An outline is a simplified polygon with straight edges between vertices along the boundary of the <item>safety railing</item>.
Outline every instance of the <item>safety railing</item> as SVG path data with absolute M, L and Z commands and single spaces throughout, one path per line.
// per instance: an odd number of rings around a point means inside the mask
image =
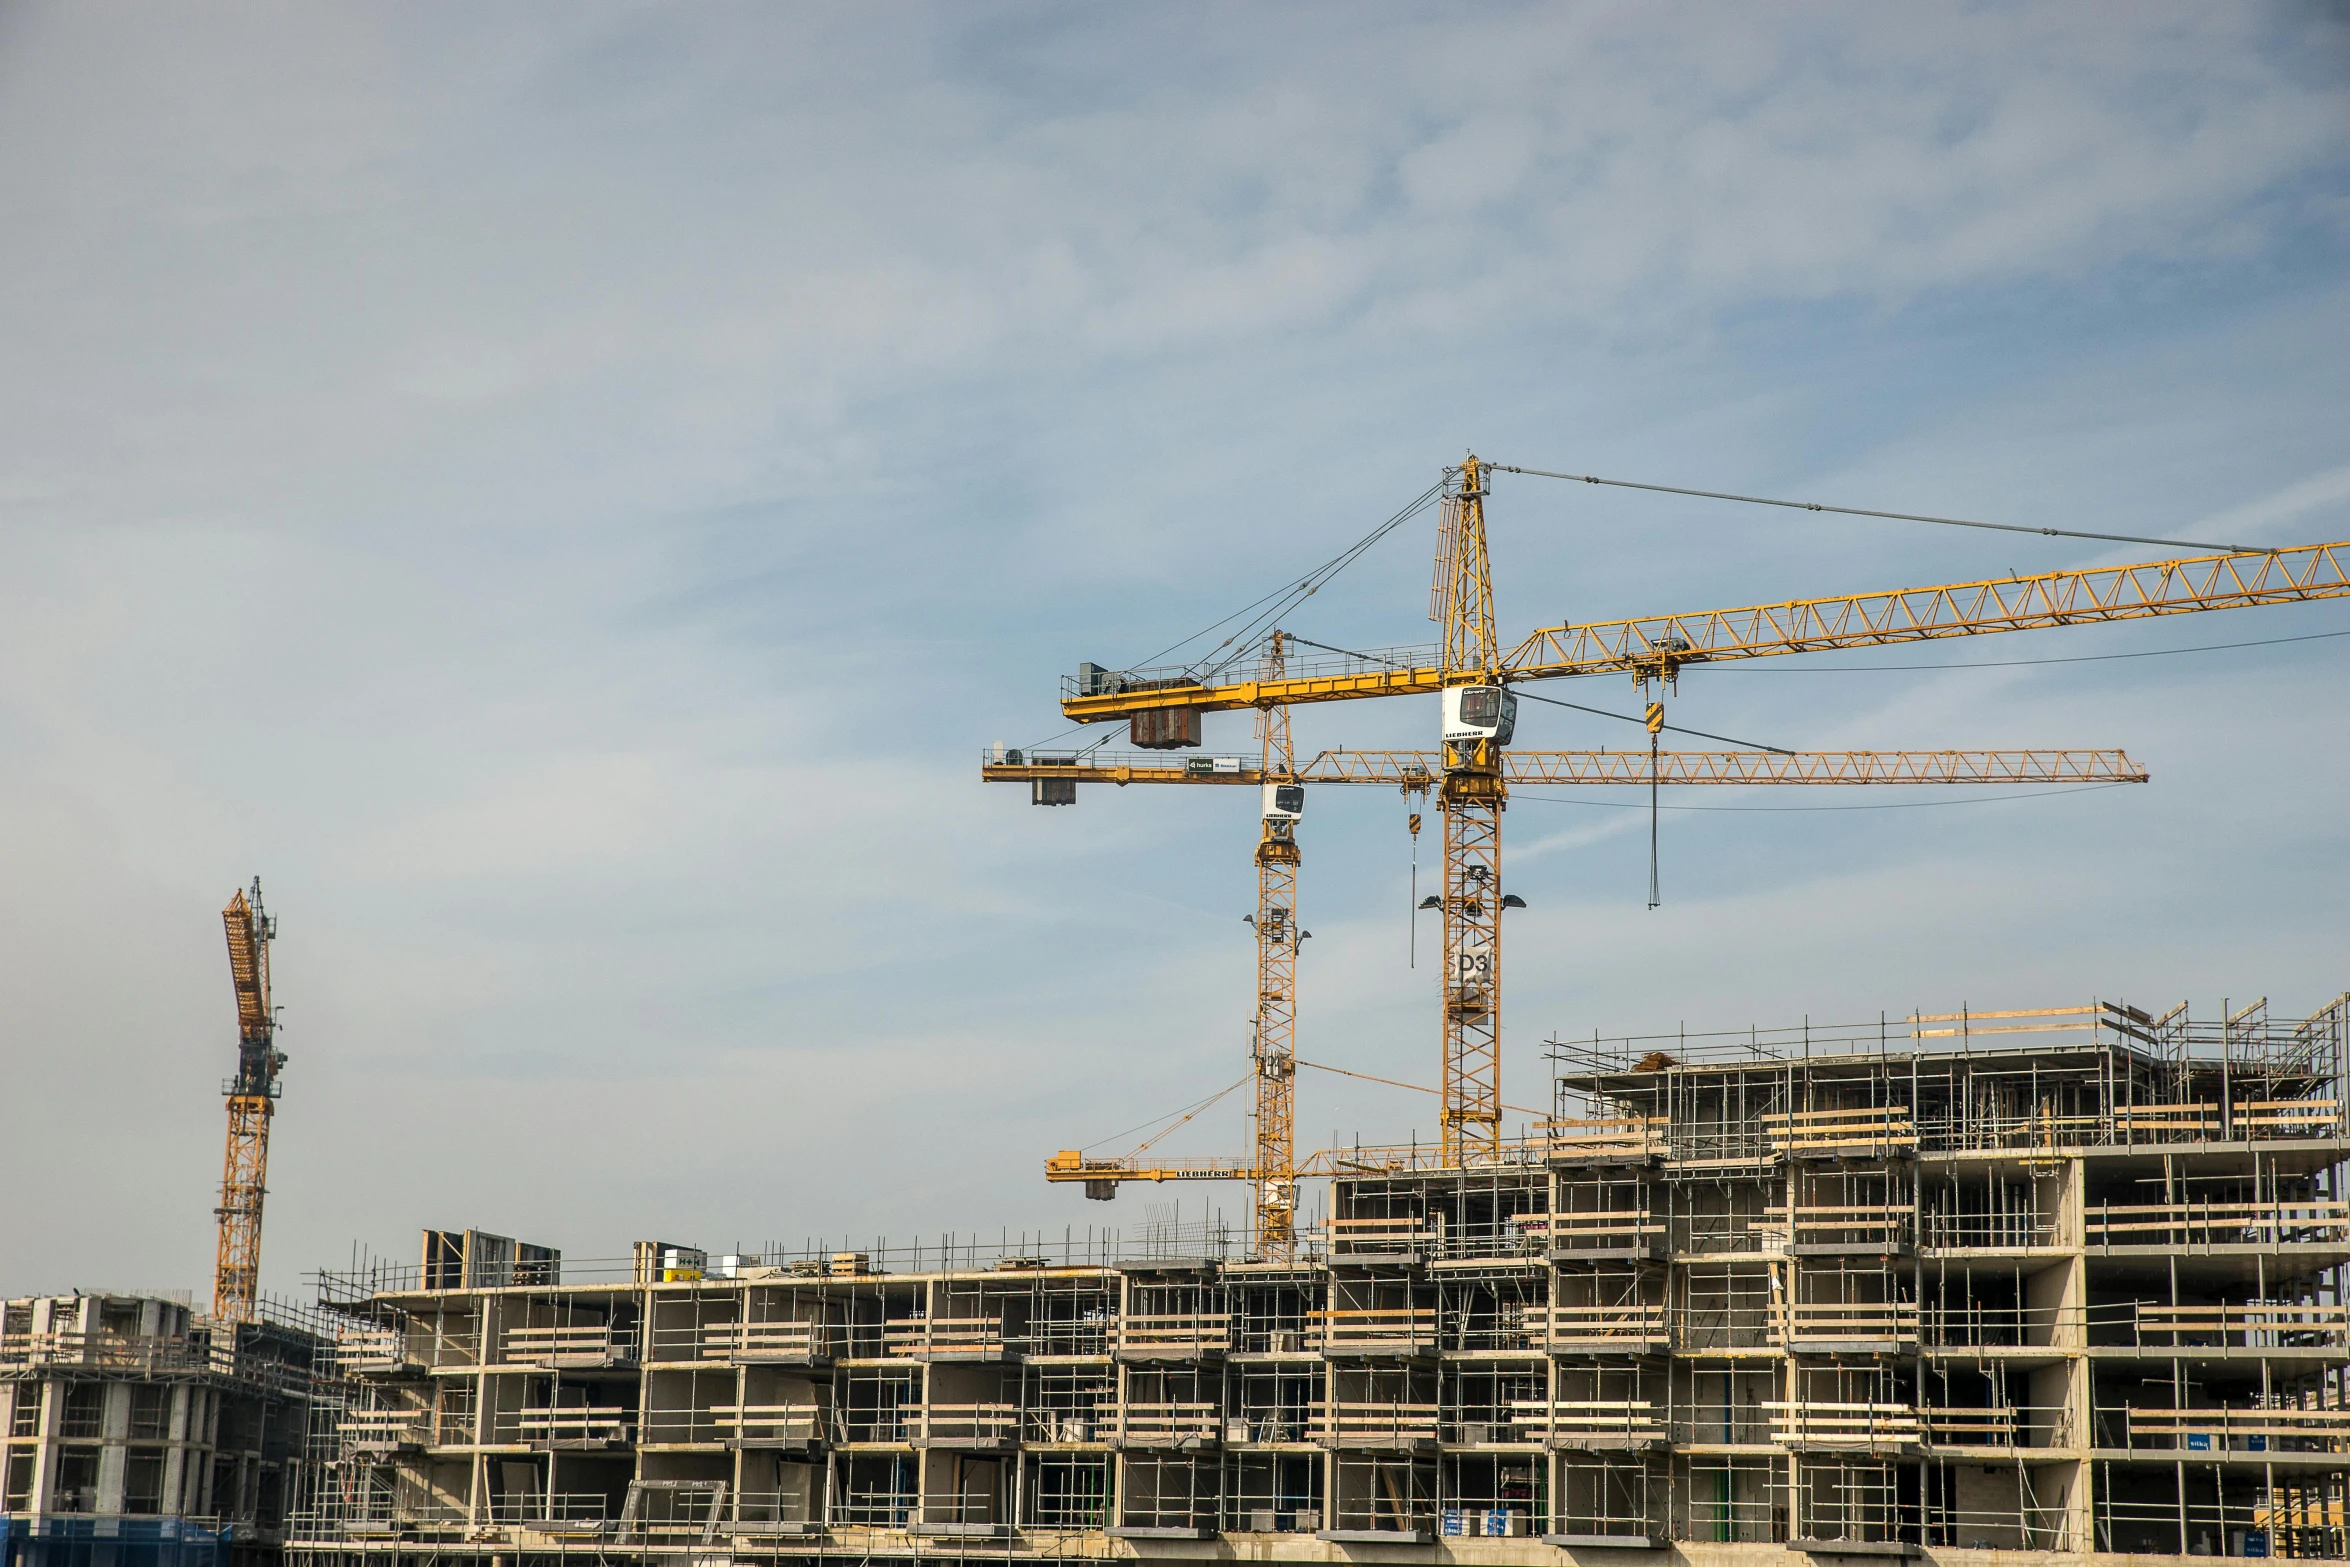
M 510 1493 L 493 1497 L 490 1503 L 490 1521 L 548 1533 L 601 1533 L 608 1522 L 609 1499 L 601 1492 L 547 1493 Z
M 883 1350 L 886 1355 L 913 1358 L 998 1358 L 1009 1348 L 1001 1317 L 972 1317 L 968 1318 L 913 1318 L 883 1324 Z
M 1942 1210 L 1929 1207 L 1918 1216 L 1917 1243 L 1928 1249 L 2022 1249 L 2063 1244 L 2055 1217 L 2026 1212 L 1995 1213 Z
M 1185 1315 L 1128 1315 L 1117 1323 L 1117 1349 L 1122 1355 L 1159 1354 L 1174 1356 L 1193 1356 L 1226 1351 L 1231 1344 L 1230 1317 L 1222 1312 Z
M 845 1481 L 832 1509 L 832 1523 L 854 1527 L 905 1529 L 917 1515 L 920 1500 L 918 1492 L 882 1485 L 860 1485 Z
M 1529 1236 L 1543 1241 L 1553 1253 L 1647 1251 L 1662 1245 L 1668 1236 L 1665 1222 L 1646 1208 L 1636 1209 L 1581 1211 L 1555 1211 L 1547 1214 L 1521 1216 L 1517 1221 Z
M 1446 1444 L 1480 1447 L 1519 1447 L 1540 1445 L 1540 1434 L 1530 1434 L 1515 1423 L 1511 1408 L 1505 1405 L 1494 1409 L 1461 1409 L 1452 1411 L 1439 1424 L 1439 1439 Z
M 1415 1354 L 1432 1352 L 1438 1347 L 1436 1312 L 1430 1308 L 1402 1308 L 1394 1309 L 1330 1310 L 1310 1314 L 1321 1331 L 1324 1351 L 1336 1354 Z
M 725 1515 L 729 1483 L 722 1481 L 640 1480 L 631 1482 L 618 1525 L 619 1534 L 648 1542 L 710 1540 Z
M 656 1333 L 656 1346 L 661 1358 L 693 1358 L 707 1361 L 805 1363 L 839 1353 L 842 1328 L 838 1324 L 801 1320 L 782 1320 L 709 1324 L 680 1334 L 667 1345 L 662 1342 L 667 1335 Z
M 1108 1354 L 1118 1329 L 1118 1318 L 1104 1309 L 1097 1314 L 1077 1319 L 1031 1318 L 1026 1352 L 1032 1356 L 1071 1356 L 1094 1357 Z
M 2035 1447 L 2065 1447 L 2071 1445 L 2069 1411 L 2065 1405 L 1966 1408 L 1948 1407 L 1921 1408 L 1917 1413 L 1932 1446 L 2007 1449 Z
M 2221 1107 L 2216 1103 L 2184 1102 L 2164 1104 L 2118 1106 L 2112 1115 L 2116 1140 L 2124 1143 L 2204 1140 L 2221 1135 Z
M 1226 1439 L 1228 1443 L 1262 1445 L 1294 1445 L 1315 1441 L 1315 1429 L 1327 1423 L 1328 1409 L 1322 1402 L 1277 1408 L 1244 1408 L 1227 1420 Z
M 953 1446 L 997 1446 L 1017 1441 L 1021 1412 L 1015 1403 L 968 1403 L 933 1403 L 911 1412 L 905 1424 L 910 1441 Z
M 214 1364 L 217 1357 L 210 1345 L 183 1337 L 124 1335 L 100 1332 L 26 1332 L 0 1335 L 0 1366 L 53 1366 L 97 1369 L 106 1371 L 164 1374 L 228 1369 Z
M 782 1404 L 764 1405 L 718 1405 L 711 1409 L 721 1440 L 748 1445 L 803 1446 L 819 1441 L 824 1428 L 823 1411 L 813 1404 Z
M 1615 1118 L 1553 1119 L 1539 1123 L 1553 1161 L 1570 1161 L 1582 1159 L 1641 1160 L 1666 1152 L 1669 1118 L 1632 1116 Z
M 1436 1442 L 1441 1409 L 1435 1404 L 1336 1402 L 1310 1423 L 1308 1440 L 1327 1446 L 1395 1446 Z
M 506 1363 L 531 1364 L 553 1367 L 601 1367 L 635 1360 L 636 1348 L 633 1334 L 617 1331 L 608 1324 L 571 1326 L 521 1326 L 507 1329 L 503 1335 L 503 1358 Z
M 1912 1243 L 1916 1228 L 1916 1205 L 1887 1203 L 1863 1205 L 1798 1205 L 1791 1210 L 1783 1206 L 1766 1207 L 1763 1228 L 1777 1228 L 1797 1248 L 1826 1246 L 1893 1249 Z
M 1635 1354 L 1666 1348 L 1670 1338 L 1667 1309 L 1662 1303 L 1629 1303 L 1616 1305 L 1539 1305 L 1527 1307 L 1523 1319 L 1527 1346 L 1540 1349 Z
M 1770 1440 L 1794 1448 L 1873 1450 L 1914 1447 L 1923 1441 L 1924 1431 L 1916 1409 L 1910 1405 L 1886 1403 L 1833 1403 L 1810 1401 L 1788 1403 L 1764 1401 L 1762 1407 L 1770 1414 Z
M 632 1412 L 621 1406 L 523 1407 L 515 1413 L 513 1422 L 518 1441 L 595 1444 L 618 1444 L 633 1440 L 635 1428 Z
M 433 1433 L 432 1418 L 430 1411 L 406 1409 L 352 1410 L 336 1422 L 335 1431 L 346 1452 L 395 1450 L 401 1447 L 431 1445 Z
M 2166 1306 L 2139 1302 L 2129 1322 L 2135 1344 L 2152 1348 L 2350 1348 L 2350 1305 L 2253 1301 L 2236 1304 Z
M 1673 1408 L 1669 1422 L 1673 1441 L 1688 1445 L 1760 1445 L 1770 1440 L 1769 1411 L 1754 1402 L 1707 1402 L 1691 1407 L 1686 1405 Z
M 755 1533 L 783 1526 L 799 1529 L 815 1522 L 808 1517 L 808 1500 L 803 1492 L 746 1491 L 735 1494 L 733 1513 L 729 1525 L 739 1532 Z
M 2170 1204 L 2120 1205 L 2098 1204 L 2086 1211 L 2084 1240 L 2090 1248 L 2245 1245 L 2340 1244 L 2350 1240 L 2350 1202 L 2311 1200 L 2283 1200 L 2263 1202 L 2194 1201 Z
M 1030 1408 L 1023 1411 L 1023 1440 L 1033 1444 L 1072 1445 L 1093 1444 L 1107 1441 L 1115 1426 L 1113 1407 L 1106 1402 L 1097 1408 L 1076 1410 Z
M 1896 1353 L 1916 1346 L 1919 1338 L 1919 1307 L 1911 1302 L 1841 1304 L 1794 1304 L 1783 1309 L 1777 1320 L 1779 1343 L 1793 1351 L 1811 1350 L 1829 1352 L 1890 1345 Z
M 337 1369 L 345 1375 L 397 1372 L 414 1363 L 407 1350 L 406 1334 L 396 1329 L 347 1329 L 336 1337 L 334 1359 Z
M 638 1440 L 645 1445 L 711 1445 L 723 1443 L 731 1433 L 713 1408 L 686 1409 L 657 1409 L 645 1411 L 640 1422 Z
M 2334 1135 L 2343 1127 L 2343 1106 L 2340 1100 L 2252 1101 L 2235 1107 L 2229 1118 L 2230 1128 L 2237 1137 L 2311 1137 Z
M 2101 1409 L 2101 1435 L 2111 1435 L 2119 1425 L 2129 1449 L 2201 1452 L 2350 1451 L 2350 1409 L 2309 1409 L 2272 1407 L 2152 1408 L 2130 1407 L 2124 1410 Z
M 2245 1101 L 2227 1107 L 2215 1102 L 2183 1102 L 2116 1106 L 2106 1114 L 1935 1117 L 1923 1126 L 1922 1146 L 1933 1151 L 1976 1151 L 2150 1145 L 2222 1139 L 2266 1140 L 2337 1135 L 2345 1123 L 2342 1101 L 2327 1100 Z
M 909 1441 L 915 1405 L 909 1403 L 875 1408 L 836 1407 L 832 1416 L 832 1440 L 845 1444 L 901 1445 Z
M 1330 1252 L 1335 1257 L 1407 1255 L 1439 1249 L 1444 1233 L 1439 1223 L 1408 1217 L 1331 1219 L 1328 1225 Z
M 1513 1401 L 1508 1422 L 1522 1441 L 1547 1440 L 1560 1445 L 1631 1445 L 1665 1440 L 1668 1431 L 1650 1401 Z
M 1910 1111 L 1905 1105 L 1793 1112 L 1762 1116 L 1761 1122 L 1768 1132 L 1773 1151 L 1797 1157 L 1878 1156 L 1916 1148 L 1918 1139 Z
M 1922 1343 L 1937 1348 L 2020 1347 L 2055 1343 L 2060 1322 L 2078 1322 L 2081 1314 L 2052 1307 L 2016 1307 L 1963 1300 L 1953 1303 L 1926 1303 L 1920 1310 Z
M 397 1504 L 387 1492 L 340 1500 L 289 1514 L 285 1531 L 288 1540 L 312 1543 L 398 1536 L 424 1540 L 460 1538 L 471 1523 L 464 1509 L 422 1502 Z M 219 1530 L 221 1520 L 184 1520 L 212 1530 Z
M 1220 1439 L 1224 1433 L 1222 1416 L 1217 1404 L 1201 1402 L 1152 1402 L 1119 1404 L 1116 1413 L 1116 1438 L 1122 1445 L 1148 1447 L 1194 1446 Z

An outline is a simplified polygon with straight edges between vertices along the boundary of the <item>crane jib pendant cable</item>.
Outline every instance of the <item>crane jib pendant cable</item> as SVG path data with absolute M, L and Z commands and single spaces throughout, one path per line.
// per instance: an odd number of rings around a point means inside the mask
M 1770 498 L 1493 464 L 1490 471 L 1558 479 L 1595 485 L 1840 515 L 2047 536 L 2213 550 L 2231 553 L 2282 553 L 2274 547 L 2160 538 L 1894 512 Z

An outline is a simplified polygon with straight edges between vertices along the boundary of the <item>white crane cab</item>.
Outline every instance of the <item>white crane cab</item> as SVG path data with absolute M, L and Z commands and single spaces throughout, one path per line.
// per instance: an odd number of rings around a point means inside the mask
M 1490 741 L 1506 747 L 1513 738 L 1518 705 L 1516 695 L 1498 684 L 1448 687 L 1442 693 L 1442 742 L 1450 744 Z
M 1265 783 L 1262 793 L 1262 817 L 1267 822 L 1293 823 L 1301 819 L 1303 814 L 1305 789 L 1299 782 Z

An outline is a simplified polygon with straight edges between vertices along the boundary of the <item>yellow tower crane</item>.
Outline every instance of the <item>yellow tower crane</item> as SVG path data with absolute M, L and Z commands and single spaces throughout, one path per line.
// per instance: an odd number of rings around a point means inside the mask
M 1493 468 L 1473 455 L 1446 472 L 1430 612 L 1442 630 L 1439 644 L 1286 662 L 1280 674 L 1237 680 L 1204 679 L 1192 668 L 1117 671 L 1086 664 L 1063 699 L 1064 716 L 1080 722 L 1127 719 L 1140 743 L 1198 744 L 1201 713 L 1408 694 L 1436 694 L 1441 701 L 1439 807 L 1444 814 L 1441 1152 L 1448 1166 L 1491 1161 L 1500 1157 L 1500 818 L 1508 796 L 1507 752 L 1518 706 L 1514 683 L 1615 672 L 1671 686 L 1682 668 L 1705 663 L 2350 596 L 2349 541 L 2266 551 L 2236 549 L 2200 556 L 1701 612 L 1542 628 L 1505 653 L 1496 635 L 1485 509 Z
M 983 781 L 1030 784 L 1036 804 L 1074 804 L 1077 784 L 1169 784 L 1255 787 L 1261 790 L 1257 908 L 1255 913 L 1257 1000 L 1251 1036 L 1256 1099 L 1251 1156 L 1244 1160 L 1089 1159 L 1069 1149 L 1047 1161 L 1048 1181 L 1085 1183 L 1089 1195 L 1108 1199 L 1125 1180 L 1234 1179 L 1252 1183 L 1257 1254 L 1275 1261 L 1293 1255 L 1297 1178 L 1330 1162 L 1323 1154 L 1301 1168 L 1293 1144 L 1298 949 L 1306 934 L 1298 922 L 1297 881 L 1302 852 L 1297 836 L 1308 784 L 1383 785 L 1425 794 L 1439 775 L 1441 753 L 1327 749 L 1300 766 L 1295 761 L 1285 704 L 1258 709 L 1258 756 L 1103 756 L 1091 751 L 991 751 L 982 766 Z M 2141 783 L 2149 776 L 2122 751 L 1785 752 L 1756 750 L 1663 752 L 1510 751 L 1501 760 L 1506 781 L 1568 785 L 1944 784 Z M 1283 657 L 1285 638 L 1275 632 L 1272 657 Z
M 223 913 L 239 1029 L 237 1074 L 226 1082 L 228 1131 L 221 1192 L 213 1316 L 229 1321 L 250 1321 L 256 1304 L 269 1134 L 278 1089 L 277 1074 L 288 1058 L 275 1047 L 276 1018 L 270 997 L 269 948 L 277 926 L 265 912 L 258 877 L 249 890 L 235 893 Z
M 1251 1033 L 1251 1064 L 1256 1089 L 1252 1124 L 1255 1227 L 1260 1254 L 1279 1260 L 1293 1255 L 1295 1218 L 1294 1117 L 1297 960 L 1306 933 L 1299 923 L 1297 889 L 1302 856 L 1296 830 L 1304 809 L 1304 786 L 1296 780 L 1288 707 L 1274 702 L 1256 710 L 1262 786 L 1259 838 L 1254 854 L 1258 886 L 1257 909 L 1250 919 L 1256 947 L 1256 1001 Z M 1278 679 L 1286 663 L 1285 637 L 1277 630 L 1270 635 L 1266 673 Z

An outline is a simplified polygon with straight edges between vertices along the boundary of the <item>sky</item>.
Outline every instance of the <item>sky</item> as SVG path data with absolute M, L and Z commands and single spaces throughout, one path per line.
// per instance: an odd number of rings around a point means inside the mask
M 257 874 L 273 913 L 286 1071 L 272 1149 L 262 1279 L 286 1297 L 360 1254 L 412 1259 L 419 1229 L 477 1227 L 604 1259 L 651 1237 L 715 1249 L 1143 1224 L 1174 1190 L 1093 1203 L 1039 1178 L 1054 1149 L 1113 1151 L 1246 1072 L 1255 805 L 1238 790 L 1103 790 L 1059 811 L 977 777 L 984 745 L 1067 743 L 1058 683 L 1080 661 L 1132 665 L 1341 551 L 1472 452 L 1504 464 L 2038 526 L 2263 545 L 2350 538 L 2350 22 L 2339 7 L 2246 4 L 1677 6 L 121 5 L 0 6 L 0 664 L 0 1291 L 209 1288 L 233 1013 L 217 910 Z M 1788 748 L 2125 747 L 2154 781 L 2101 791 L 1673 791 L 1660 821 L 1662 907 L 1647 909 L 1647 814 L 1597 790 L 1521 790 L 1506 817 L 1505 1100 L 1546 1102 L 1545 1040 L 2116 1000 L 2309 1013 L 2350 987 L 2343 908 L 2350 606 L 2337 601 L 1697 671 L 1671 697 L 1676 723 Z M 1503 638 L 1548 625 L 2153 557 L 2159 549 L 1748 508 L 1503 476 L 1487 509 Z M 1438 1078 L 1435 974 L 1410 962 L 1414 846 L 1391 792 L 1325 789 L 1303 824 L 1301 1055 L 1422 1085 Z M 1342 647 L 1424 641 L 1433 520 L 1420 517 L 1299 608 L 1285 629 Z M 1432 1135 L 1430 1097 L 1309 1071 L 1298 1096 L 1301 1147 Z M 1300 748 L 1431 744 L 1432 698 L 1300 709 Z M 1170 1154 L 1243 1152 L 1246 1094 L 1230 1094 L 1157 1145 Z M 1631 726 L 1530 707 L 1521 746 L 1636 745 Z M 1589 680 L 1553 694 L 1631 712 L 1629 682 Z M 1211 750 L 1250 745 L 1246 714 L 1207 719 Z M 1192 1186 L 1183 1211 L 1242 1210 L 1239 1191 Z

